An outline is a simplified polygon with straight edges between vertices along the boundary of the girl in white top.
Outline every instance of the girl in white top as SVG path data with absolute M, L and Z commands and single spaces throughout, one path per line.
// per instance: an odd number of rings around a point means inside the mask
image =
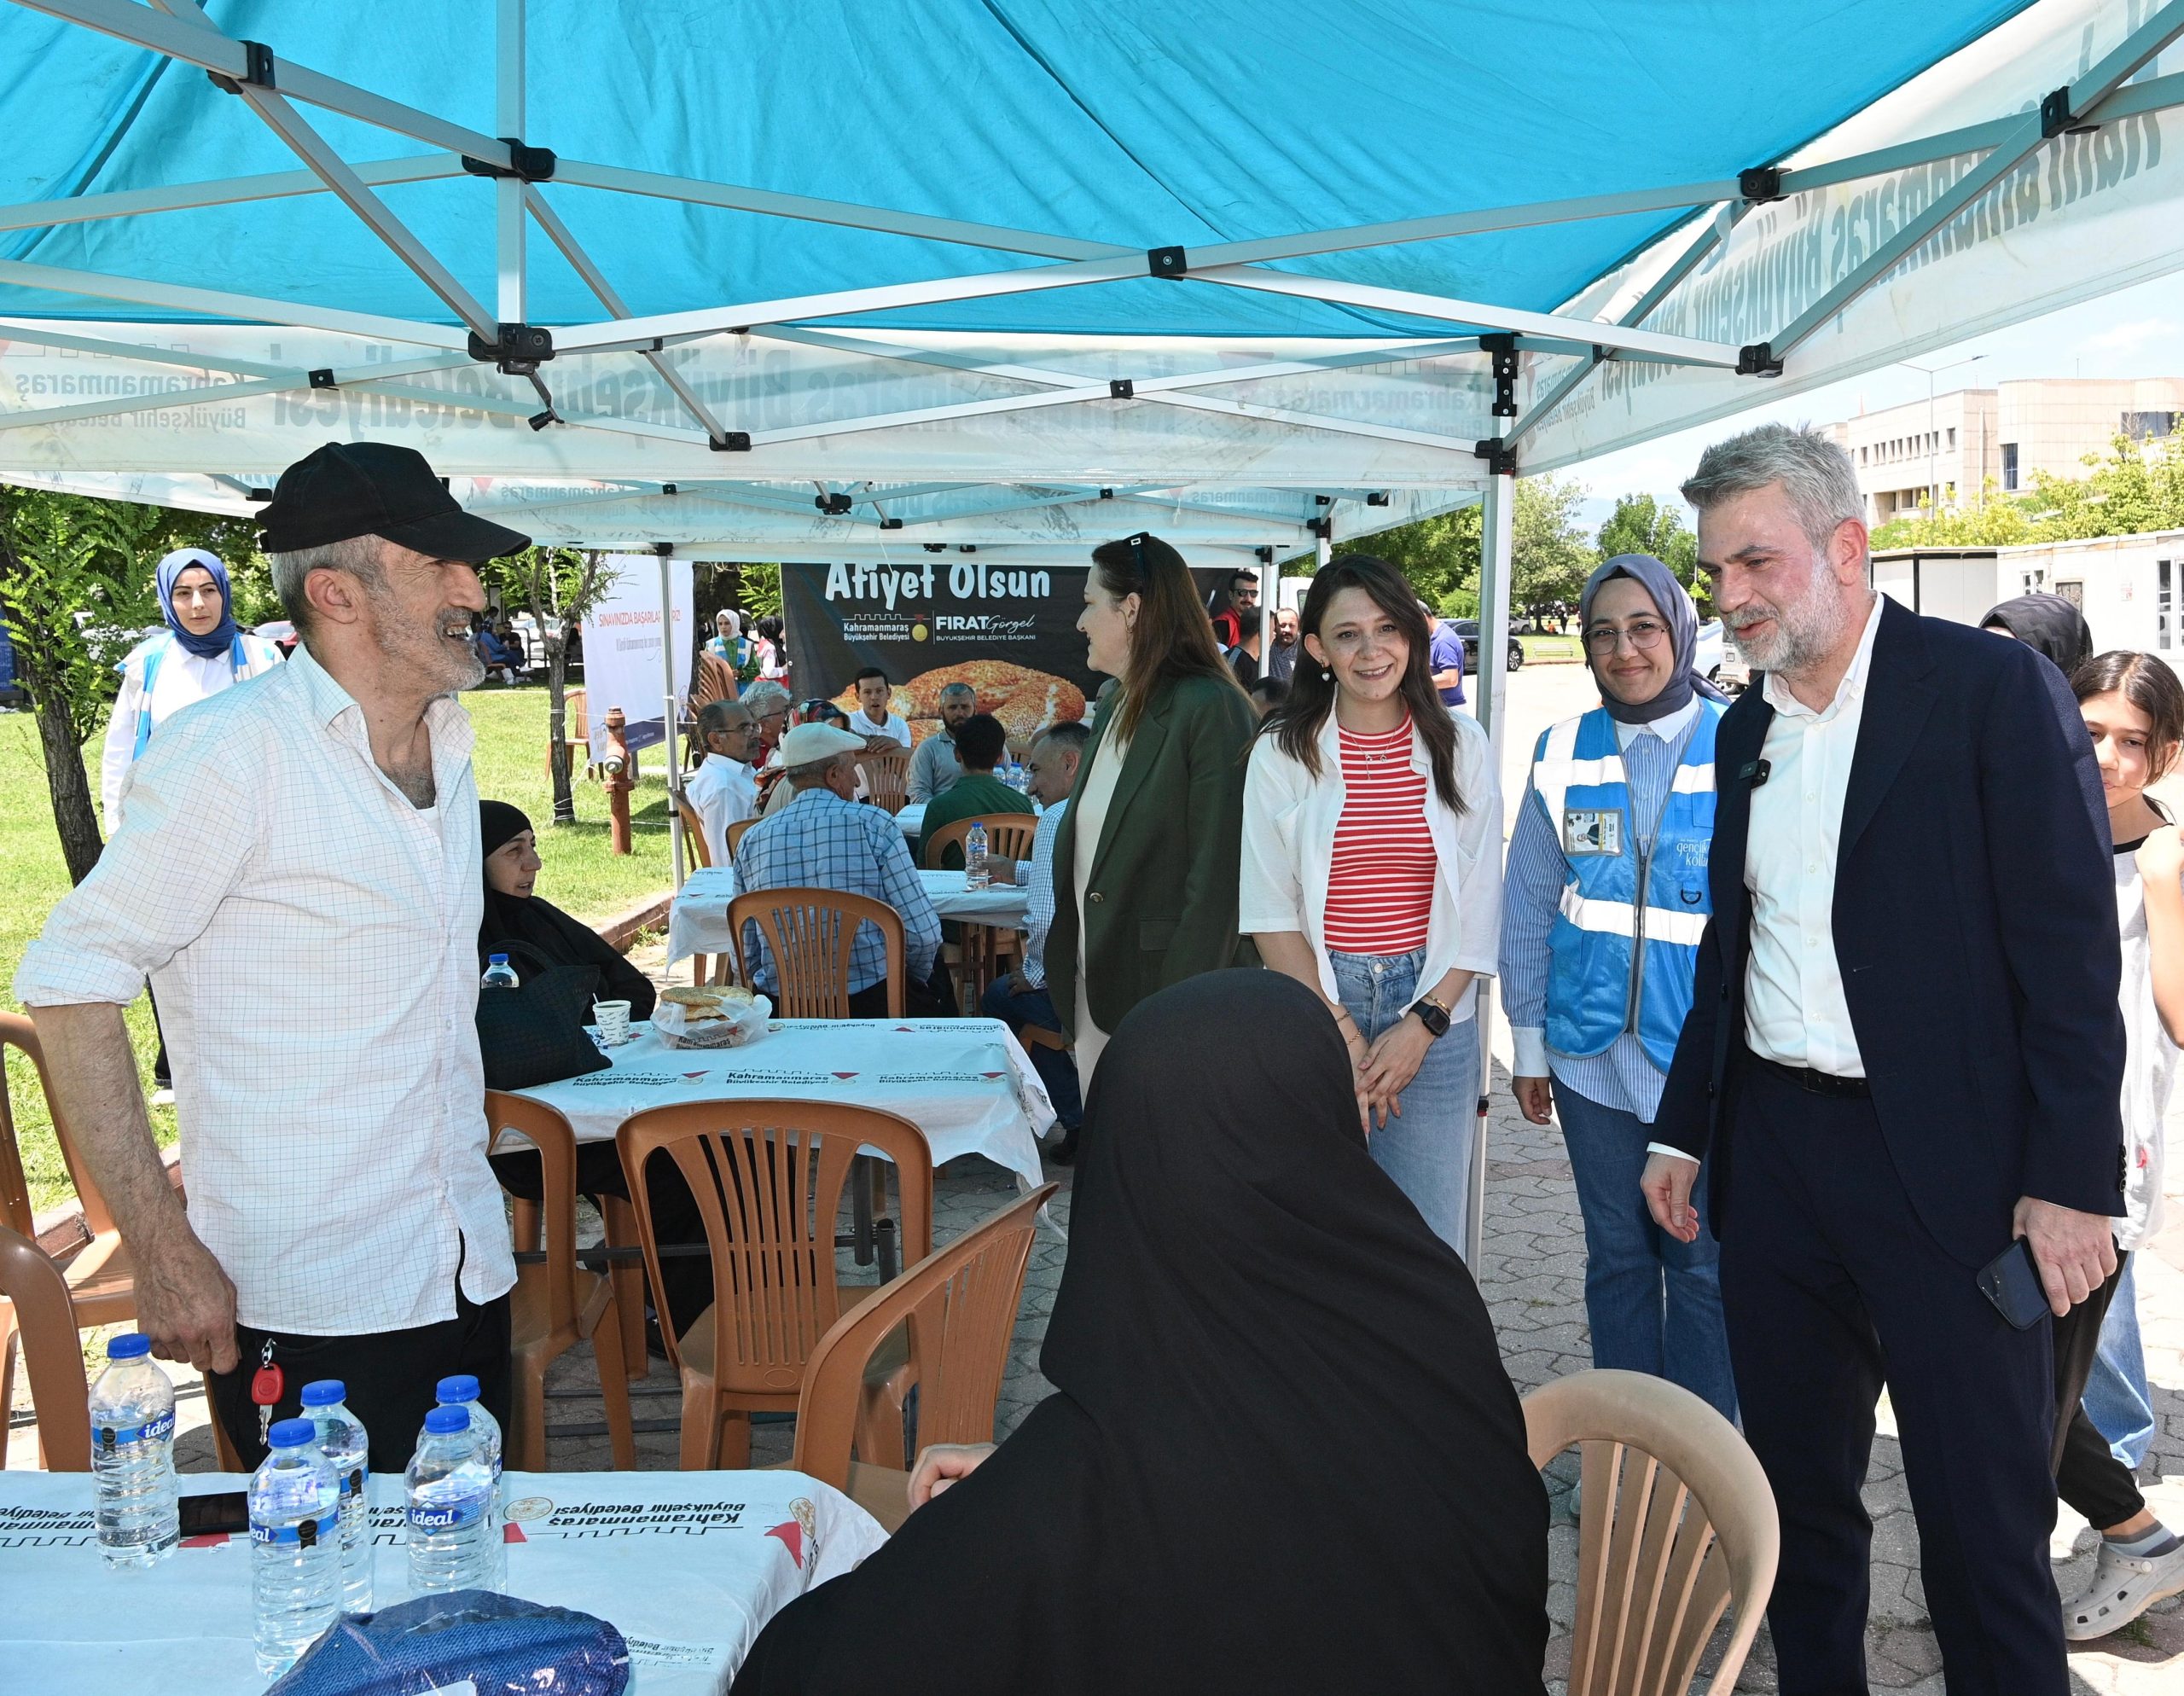
M 2082 1333 L 2088 1325 L 2098 1333 L 2098 1356 L 2143 1398 L 2146 1371 L 2138 1349 L 2130 1254 L 2159 1228 L 2164 1160 L 2164 1124 L 2184 1031 L 2184 837 L 2146 795 L 2145 788 L 2173 769 L 2184 746 L 2184 688 L 2165 663 L 2149 654 L 2117 650 L 2095 656 L 2077 668 L 2071 684 L 2094 746 L 2109 812 L 2122 949 L 2120 996 L 2127 1054 L 2122 1098 L 2124 1216 L 2114 1223 L 2119 1267 L 2106 1286 L 2056 1326 L 2055 1345 L 2063 1433 L 2057 1481 L 2059 1495 L 2103 1533 L 2093 1582 L 2086 1594 L 2065 1604 L 2065 1636 L 2077 1641 L 2106 1636 L 2166 1596 L 2184 1592 L 2184 1543 L 2149 1511 L 2134 1475 L 2094 1425 L 2080 1397 L 2097 1356 Z
M 139 643 L 119 667 L 122 681 L 107 730 L 102 768 L 102 799 L 107 833 L 110 838 L 117 827 L 125 779 L 159 725 L 177 712 L 281 664 L 282 655 L 270 641 L 240 630 L 232 618 L 230 588 L 226 567 L 216 555 L 192 547 L 171 551 L 160 561 L 154 582 L 167 629 Z
M 1304 653 L 1283 704 L 1267 719 L 1250 754 L 1246 782 L 1239 921 L 1267 963 L 1318 993 L 1348 1045 L 1372 1153 L 1445 1242 L 1461 1247 L 1467 1217 L 1480 1054 L 1475 1017 L 1477 978 L 1495 972 L 1499 941 L 1502 806 L 1490 741 L 1475 720 L 1443 706 L 1432 681 L 1429 630 L 1414 590 L 1395 569 L 1368 555 L 1339 556 L 1315 578 L 1300 617 Z

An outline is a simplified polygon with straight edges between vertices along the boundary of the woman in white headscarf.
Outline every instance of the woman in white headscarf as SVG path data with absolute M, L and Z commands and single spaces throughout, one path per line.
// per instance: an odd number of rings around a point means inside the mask
M 142 642 L 120 665 L 121 687 L 109 721 L 102 764 L 102 799 L 106 831 L 110 837 L 118 825 L 125 781 L 159 726 L 175 712 L 281 664 L 282 656 L 273 642 L 238 629 L 232 615 L 230 587 L 226 567 L 218 556 L 203 549 L 186 548 L 169 552 L 157 566 L 156 589 L 166 628 Z

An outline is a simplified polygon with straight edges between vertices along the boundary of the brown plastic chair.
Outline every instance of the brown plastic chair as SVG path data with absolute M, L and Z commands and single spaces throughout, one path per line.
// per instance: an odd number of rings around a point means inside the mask
M 587 693 L 582 687 L 564 688 L 564 744 L 572 772 L 581 774 L 590 759 Z M 552 774 L 554 753 L 549 729 L 546 768 L 549 779 Z
M 683 1383 L 682 1464 L 685 1470 L 748 1467 L 750 1413 L 795 1409 L 810 1354 L 841 1313 L 834 1226 L 857 1150 L 867 1146 L 883 1153 L 897 1167 L 905 1259 L 922 1260 L 930 1252 L 933 1177 L 928 1145 L 910 1121 L 875 1109 L 791 1100 L 682 1103 L 644 1111 L 624 1121 L 616 1137 L 635 1204 L 657 1312 L 667 1313 L 648 1194 L 641 1176 L 650 1154 L 665 1149 L 688 1184 L 703 1220 L 713 1269 L 715 1302 L 679 1337 L 666 1337 L 669 1355 Z M 872 1396 L 874 1451 L 900 1456 L 900 1403 L 915 1375 L 905 1351 L 876 1373 Z M 896 1433 L 892 1451 L 885 1446 L 890 1416 Z
M 78 1321 L 61 1270 L 30 1238 L 0 1226 L 0 1385 L 6 1385 L 12 1369 L 14 1331 L 20 1330 L 29 1381 L 42 1464 L 49 1471 L 88 1472 L 91 1466 L 90 1432 L 85 1414 L 89 1389 L 82 1353 Z M 4 1443 L 0 1443 L 0 1464 L 4 1464 Z
M 962 819 L 944 827 L 927 842 L 924 858 L 926 869 L 943 868 L 945 851 L 951 847 L 956 850 L 960 868 L 966 837 L 973 824 L 986 827 L 990 856 L 1027 863 L 1031 857 L 1038 821 L 1031 815 L 1006 814 Z
M 889 1341 L 907 1326 L 909 1350 L 919 1369 L 918 1446 L 992 1442 L 996 1408 L 1018 1315 L 1038 1212 L 1059 1187 L 1049 1182 L 991 1216 L 842 1315 L 811 1352 L 798 1405 L 794 1449 L 788 1467 L 844 1490 L 868 1508 L 892 1533 L 907 1515 L 907 1474 L 896 1463 L 901 1438 L 876 1455 L 863 1442 L 873 1423 L 866 1381 L 872 1362 L 886 1361 Z
M 867 801 L 894 815 L 908 804 L 907 774 L 910 754 L 907 749 L 892 752 L 868 752 L 856 756 L 856 764 L 865 779 Z
M 1531 1459 L 1541 1467 L 1574 1443 L 1582 1448 L 1582 1519 L 1568 1696 L 1685 1696 L 1716 1624 L 1734 1605 L 1735 1617 L 1708 1696 L 1732 1692 L 1758 1629 L 1776 1572 L 1780 1538 L 1774 1500 L 1758 1461 L 1734 1427 L 1699 1397 L 1662 1379 L 1624 1370 L 1581 1371 L 1536 1390 L 1523 1401 Z
M 704 751 L 697 735 L 695 721 L 700 709 L 716 700 L 738 700 L 741 689 L 734 668 L 718 655 L 700 649 L 682 714 L 686 732 L 685 765 L 693 769 L 702 762 Z
M 614 1287 L 609 1277 L 578 1268 L 576 1259 L 577 1144 L 572 1129 L 558 1110 L 525 1097 L 489 1090 L 485 1098 L 490 1154 L 509 1129 L 522 1133 L 539 1152 L 543 1201 L 534 1205 L 518 1199 L 515 1239 L 521 1261 L 511 1307 L 512 1389 L 507 1462 L 523 1471 L 547 1471 L 544 1379 L 550 1363 L 579 1341 L 590 1341 L 594 1352 L 615 1469 L 634 1470 L 636 1461 L 623 1334 Z M 543 1250 L 536 1233 L 543 1225 Z
M 729 859 L 732 863 L 744 835 L 760 821 L 758 816 L 730 823 L 724 833 L 724 845 Z
M 59 1257 L 80 1325 L 86 1327 L 130 1321 L 135 1317 L 133 1275 L 129 1255 L 87 1165 L 78 1153 L 64 1118 L 55 1107 L 39 1040 L 31 1019 L 19 1014 L 0 1013 L 0 1072 L 4 1072 L 5 1050 L 12 1047 L 28 1057 L 36 1071 L 62 1159 L 78 1199 L 90 1241 Z M 36 1241 L 36 1233 L 4 1079 L 0 1077 L 0 1224 Z
M 871 898 L 825 888 L 795 886 L 739 894 L 729 903 L 728 914 L 739 982 L 752 983 L 749 961 L 743 957 L 746 922 L 758 924 L 775 966 L 776 988 L 772 998 L 776 1016 L 787 1019 L 849 1018 L 849 976 L 851 950 L 860 925 L 868 922 L 879 926 L 884 939 L 889 1018 L 902 1018 L 905 1004 L 905 938 L 901 918 L 892 906 Z
M 696 810 L 678 793 L 675 804 L 682 822 L 685 839 L 695 865 L 700 868 L 709 868 L 712 863 L 701 820 Z

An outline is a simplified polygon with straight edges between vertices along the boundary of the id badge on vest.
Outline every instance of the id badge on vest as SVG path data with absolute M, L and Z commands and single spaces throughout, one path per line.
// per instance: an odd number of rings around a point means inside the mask
M 1620 809 L 1565 808 L 1562 817 L 1562 847 L 1565 857 L 1621 857 L 1624 844 L 1624 815 Z

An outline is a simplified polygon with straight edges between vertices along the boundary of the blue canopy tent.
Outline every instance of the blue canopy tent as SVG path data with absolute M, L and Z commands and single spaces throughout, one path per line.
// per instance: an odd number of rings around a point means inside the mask
M 1630 0 L 1555 9 L 1496 0 L 1001 1 L 600 3 L 562 1 L 5 0 L 0 31 L 0 478 L 243 514 L 282 466 L 322 441 L 369 435 L 417 445 L 468 504 L 549 541 L 713 558 L 886 561 L 925 548 L 976 547 L 995 564 L 1076 563 L 1102 537 L 1157 527 L 1201 565 L 1274 560 L 1478 498 L 1487 502 L 1481 653 L 1499 662 L 1507 629 L 1512 481 L 2184 264 L 2174 107 L 2184 89 L 2156 60 L 2184 28 L 2184 0 Z M 1502 694 L 1495 663 L 1479 709 L 1498 740 Z

